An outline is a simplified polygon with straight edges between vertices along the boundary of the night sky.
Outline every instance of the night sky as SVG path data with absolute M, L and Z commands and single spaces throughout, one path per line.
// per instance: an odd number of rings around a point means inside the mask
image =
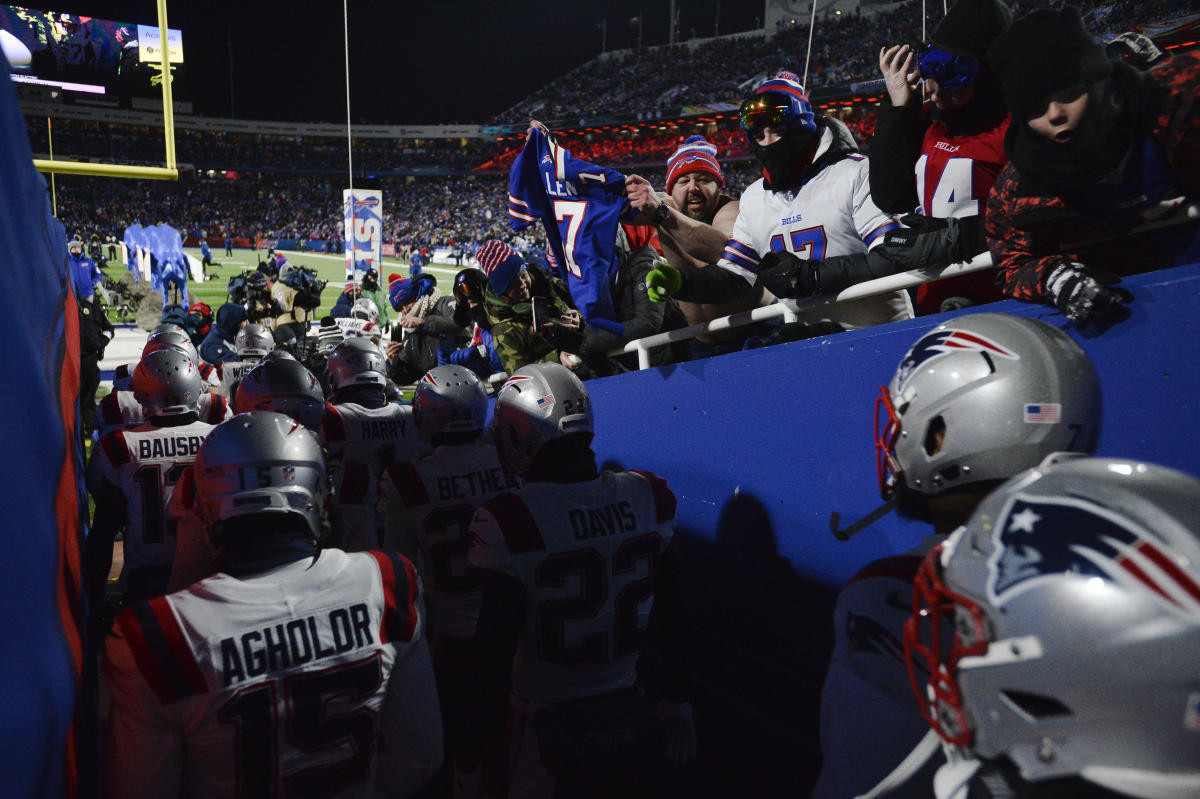
M 668 0 L 518 0 L 511 2 L 473 0 L 377 1 L 349 0 L 351 111 L 355 124 L 481 123 L 556 77 L 601 52 L 601 20 L 608 19 L 608 49 L 635 45 L 637 30 L 628 22 L 642 14 L 644 46 L 667 43 Z M 197 113 L 210 116 L 314 122 L 344 122 L 346 117 L 342 3 L 335 0 L 274 1 L 175 0 L 167 5 L 168 26 L 182 30 L 189 89 L 180 99 L 191 100 Z M 751 29 L 764 10 L 761 2 L 730 0 L 679 0 L 680 38 L 711 36 L 719 6 L 721 34 Z M 100 0 L 90 3 L 51 4 L 25 1 L 26 6 L 144 24 L 156 24 L 154 1 Z M 232 99 L 230 83 L 230 42 L 232 46 Z

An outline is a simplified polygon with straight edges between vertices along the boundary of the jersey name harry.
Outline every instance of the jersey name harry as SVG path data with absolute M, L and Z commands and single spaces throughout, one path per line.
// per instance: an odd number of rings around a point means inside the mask
M 187 436 L 174 436 L 163 438 L 158 437 L 137 439 L 137 456 L 138 460 L 173 458 L 194 458 L 204 440 L 204 436 L 194 435 Z
M 362 418 L 359 421 L 359 438 L 364 439 L 374 439 L 387 440 L 402 439 L 407 436 L 407 419 L 396 420 L 390 419 Z
M 230 686 L 267 673 L 299 666 L 375 644 L 371 631 L 370 614 L 365 602 L 321 612 L 221 639 L 219 646 L 221 652 L 224 686 Z

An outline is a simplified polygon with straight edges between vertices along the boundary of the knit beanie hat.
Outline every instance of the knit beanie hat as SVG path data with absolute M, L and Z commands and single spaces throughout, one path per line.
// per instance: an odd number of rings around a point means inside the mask
M 692 135 L 667 160 L 666 190 L 670 193 L 674 183 L 680 176 L 692 172 L 705 172 L 714 176 L 720 185 L 724 185 L 723 171 L 716 158 L 718 149 L 701 135 Z
M 1060 10 L 1041 9 L 1015 21 L 1009 29 L 995 40 L 988 51 L 988 57 L 1002 84 L 1006 105 L 1015 120 L 1024 121 L 1037 112 L 1047 97 L 1069 87 L 1093 83 L 1111 74 L 1113 68 L 1103 48 L 1085 28 L 1078 11 L 1074 6 L 1066 6 Z
M 985 59 L 988 47 L 996 37 L 1012 24 L 1012 14 L 1008 6 L 1000 0 L 958 0 L 947 12 L 945 17 L 929 37 L 930 42 L 947 51 L 969 56 L 981 61 Z
M 403 306 L 416 299 L 418 291 L 418 285 L 413 279 L 401 277 L 392 282 L 389 286 L 389 300 L 392 306 L 396 310 L 400 310 Z
M 525 265 L 521 256 L 505 243 L 495 239 L 491 239 L 482 246 L 476 256 L 481 268 L 487 276 L 493 292 L 498 295 L 503 294 L 509 287 Z

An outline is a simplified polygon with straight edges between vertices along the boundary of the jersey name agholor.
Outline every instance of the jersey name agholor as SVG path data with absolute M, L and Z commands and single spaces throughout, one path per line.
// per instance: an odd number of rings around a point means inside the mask
M 508 479 L 500 465 L 494 443 L 485 437 L 476 443 L 441 446 L 422 459 L 388 467 L 381 481 L 380 492 L 386 515 L 385 548 L 409 554 L 420 551 L 419 564 L 431 626 L 438 634 L 466 639 L 474 636 L 481 597 L 480 573 L 466 560 L 471 541 L 467 531 L 477 507 L 498 494 L 516 488 Z
M 160 781 L 185 774 L 190 797 L 260 797 L 288 795 L 374 796 L 381 758 L 390 674 L 421 635 L 420 586 L 413 565 L 397 553 L 348 553 L 332 549 L 245 580 L 219 573 L 178 592 L 133 605 L 121 613 L 108 640 L 104 670 L 114 701 L 109 739 L 121 744 L 107 755 L 118 795 L 175 796 L 181 786 Z
M 518 579 L 525 586 L 525 619 L 513 665 L 512 692 L 518 708 L 557 703 L 629 688 L 634 683 L 636 661 L 643 644 L 659 557 L 674 533 L 675 499 L 665 481 L 649 472 L 603 472 L 593 480 L 572 484 L 532 483 L 515 492 L 503 494 L 481 506 L 470 527 L 473 540 L 468 559 L 477 566 L 500 571 Z

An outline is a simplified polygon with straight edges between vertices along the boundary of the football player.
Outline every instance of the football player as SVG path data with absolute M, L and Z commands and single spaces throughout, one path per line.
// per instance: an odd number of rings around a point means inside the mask
M 368 338 L 348 338 L 335 347 L 327 362 L 326 377 L 332 396 L 324 408 L 320 429 L 320 440 L 326 451 L 334 486 L 333 509 L 334 534 L 339 546 L 349 551 L 377 548 L 382 540 L 382 518 L 376 513 L 381 475 L 389 465 L 418 457 L 425 449 L 415 428 L 411 406 L 389 402 L 387 396 L 386 358 Z
M 1056 457 L 1010 480 L 983 501 L 965 526 L 926 556 L 916 578 L 912 616 L 905 627 L 905 650 L 917 705 L 946 748 L 948 762 L 938 770 L 933 793 L 940 799 L 960 796 L 1164 798 L 1200 796 L 1200 534 L 1200 481 L 1173 470 L 1136 461 L 1103 458 Z
M 929 523 L 935 536 L 944 536 L 963 524 L 981 500 L 1006 479 L 1041 462 L 1049 454 L 1062 451 L 1089 453 L 1094 450 L 1100 422 L 1101 398 L 1097 375 L 1085 352 L 1063 331 L 1035 319 L 983 312 L 951 319 L 921 336 L 906 353 L 889 385 L 879 391 L 875 439 L 880 489 L 887 507 L 896 506 L 905 517 Z M 913 704 L 902 653 L 902 628 L 909 615 L 913 576 L 934 538 L 906 554 L 875 561 L 863 567 L 838 594 L 834 617 L 835 644 L 822 694 L 821 738 L 825 764 L 813 797 L 845 797 L 859 795 L 877 783 L 910 753 L 926 733 Z M 891 796 L 928 796 L 928 783 L 915 778 Z M 873 722 L 864 726 L 868 712 Z
M 270 330 L 260 323 L 251 323 L 238 330 L 234 344 L 238 360 L 216 364 L 219 382 L 219 391 L 232 405 L 239 384 L 242 380 L 275 346 L 274 336 Z
M 454 766 L 458 795 L 471 792 L 467 786 L 478 784 L 479 752 L 488 731 L 475 719 L 475 708 L 464 701 L 467 685 L 473 680 L 471 646 L 481 602 L 481 584 L 478 570 L 466 561 L 471 540 L 466 532 L 478 505 L 516 486 L 500 465 L 495 445 L 485 432 L 488 398 L 479 377 L 465 367 L 444 364 L 427 372 L 415 388 L 411 415 L 422 441 L 435 449 L 423 458 L 387 467 L 379 489 L 386 509 L 386 549 L 401 551 L 419 564 L 430 621 L 430 630 L 449 760 Z
M 166 511 L 175 486 L 184 470 L 194 461 L 200 445 L 214 425 L 198 420 L 197 401 L 201 391 L 201 380 L 193 359 L 174 349 L 162 349 L 146 355 L 135 370 L 133 395 L 146 415 L 146 423 L 108 433 L 100 438 L 88 467 L 88 487 L 95 500 L 95 511 L 87 544 L 88 595 L 94 603 L 103 599 L 112 557 L 112 545 L 117 531 L 125 529 L 123 581 L 125 597 L 130 601 L 165 593 L 176 542 L 175 524 Z
M 349 553 L 315 547 L 324 530 L 325 465 L 315 436 L 290 418 L 269 411 L 239 415 L 213 431 L 196 460 L 196 503 L 221 572 L 186 590 L 134 605 L 120 614 L 106 648 L 103 677 L 113 701 L 106 739 L 106 796 L 173 797 L 182 789 L 194 797 L 309 795 L 348 797 L 412 796 L 439 767 L 442 756 L 441 727 L 424 629 L 420 582 L 411 563 L 397 553 Z
M 599 472 L 592 452 L 593 412 L 585 386 L 569 369 L 557 364 L 530 364 L 516 371 L 497 394 L 492 430 L 501 463 L 523 486 L 481 505 L 470 525 L 470 562 L 482 569 L 483 598 L 475 635 L 481 666 L 475 672 L 480 708 L 490 709 L 507 688 L 511 671 L 508 795 L 525 797 L 656 795 L 655 772 L 665 752 L 651 697 L 638 689 L 636 667 L 645 639 L 664 552 L 673 535 L 675 499 L 664 480 L 648 472 Z M 659 710 L 671 725 L 666 747 L 674 761 L 683 763 L 694 755 L 694 735 L 687 689 L 669 646 L 664 648 L 666 666 L 658 676 Z
M 869 193 L 868 165 L 847 128 L 839 121 L 816 113 L 794 74 L 785 72 L 760 84 L 740 107 L 739 119 L 751 149 L 762 168 L 764 177 L 743 191 L 733 233 L 715 269 L 662 264 L 646 276 L 651 297 L 660 300 L 669 295 L 688 302 L 728 302 L 761 285 L 777 297 L 798 298 L 834 294 L 855 283 L 894 273 L 900 267 L 877 251 L 886 233 L 899 225 L 875 205 Z M 912 307 L 905 292 L 894 292 L 843 303 L 816 307 L 800 312 L 798 325 L 789 329 L 788 339 L 827 334 L 912 317 Z

